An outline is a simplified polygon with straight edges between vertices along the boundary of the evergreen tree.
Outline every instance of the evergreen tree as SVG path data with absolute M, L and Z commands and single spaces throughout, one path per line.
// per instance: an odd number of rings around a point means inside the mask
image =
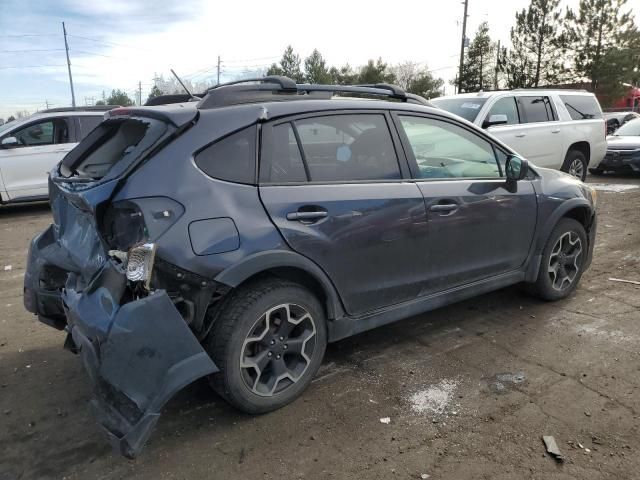
M 292 79 L 301 84 L 304 80 L 304 75 L 301 69 L 301 60 L 299 55 L 295 54 L 291 45 L 289 45 L 285 50 L 279 64 L 272 64 L 272 65 L 267 72 L 267 75 L 283 75 Z
M 162 95 L 164 95 L 158 86 L 154 84 L 154 85 L 150 91 L 147 100 L 147 102 L 152 99 Z
M 326 62 L 318 50 L 314 49 L 311 55 L 305 59 L 305 78 L 307 83 L 316 84 L 327 84 L 331 83 L 332 77 L 326 65 Z
M 589 79 L 593 91 L 607 91 L 612 94 L 612 89 L 619 89 L 623 81 L 628 81 L 633 73 L 621 69 L 621 64 L 633 56 L 634 39 L 637 35 L 637 30 L 632 13 L 624 10 L 628 0 L 580 0 L 577 13 L 569 10 L 566 17 L 568 39 L 571 43 L 571 48 L 574 52 L 574 71 L 576 76 L 575 80 Z
M 458 88 L 459 92 L 473 92 L 484 90 L 491 89 L 494 83 L 496 60 L 496 46 L 489 36 L 489 27 L 487 22 L 483 22 L 480 26 L 466 53 L 462 73 L 462 78 L 458 79 Z
M 370 59 L 367 64 L 360 69 L 357 80 L 359 84 L 395 83 L 395 75 L 389 68 L 388 64 L 384 63 L 380 57 L 375 63 L 374 60 Z
M 348 63 L 339 68 L 335 67 L 331 67 L 329 70 L 330 77 L 333 84 L 344 85 L 350 85 L 358 83 L 358 75 Z
M 528 8 L 516 13 L 516 24 L 511 30 L 511 38 L 512 48 L 506 58 L 505 70 L 510 88 L 526 88 L 557 83 L 561 78 L 564 68 L 565 49 L 566 38 L 562 33 L 562 17 L 559 5 L 561 0 L 532 0 Z
M 125 91 L 118 89 L 114 89 L 111 94 L 106 100 L 106 104 L 109 105 L 130 106 L 134 105 L 134 101 L 129 97 Z

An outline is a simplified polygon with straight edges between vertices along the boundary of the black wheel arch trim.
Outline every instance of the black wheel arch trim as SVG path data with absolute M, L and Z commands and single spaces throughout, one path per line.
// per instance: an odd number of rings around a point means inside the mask
M 553 230 L 561 219 L 567 217 L 570 211 L 580 208 L 585 208 L 590 212 L 589 220 L 589 224 L 585 226 L 588 240 L 590 244 L 588 249 L 589 255 L 587 266 L 590 264 L 591 256 L 593 249 L 593 236 L 590 234 L 595 220 L 595 209 L 586 199 L 580 198 L 576 198 L 565 201 L 555 209 L 549 217 L 539 227 L 539 231 L 526 274 L 526 281 L 535 281 L 537 277 L 543 250 Z
M 327 275 L 319 266 L 309 259 L 298 253 L 284 250 L 274 250 L 255 253 L 247 257 L 242 261 L 222 271 L 215 277 L 215 281 L 234 288 L 255 275 L 279 268 L 293 268 L 301 270 L 315 279 L 323 289 L 326 297 L 327 314 L 329 319 L 335 319 L 345 316 L 345 311 L 340 297 L 335 287 Z

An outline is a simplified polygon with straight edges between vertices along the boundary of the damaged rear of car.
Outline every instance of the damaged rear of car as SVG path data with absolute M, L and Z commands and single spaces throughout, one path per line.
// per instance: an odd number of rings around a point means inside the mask
M 203 288 L 204 280 L 197 275 L 181 271 L 157 255 L 157 241 L 184 214 L 184 207 L 177 201 L 160 196 L 112 201 L 121 192 L 123 180 L 140 170 L 153 155 L 184 132 L 197 120 L 195 107 L 170 112 L 159 109 L 145 112 L 117 109 L 52 171 L 50 177 L 50 201 L 55 223 L 32 241 L 25 280 L 24 305 L 45 323 L 68 332 L 65 347 L 81 355 L 95 390 L 92 406 L 101 424 L 106 428 L 118 450 L 125 456 L 133 457 L 140 451 L 158 418 L 161 407 L 178 390 L 200 377 L 217 371 L 216 366 L 204 351 L 187 323 L 203 305 L 208 303 L 216 288 Z

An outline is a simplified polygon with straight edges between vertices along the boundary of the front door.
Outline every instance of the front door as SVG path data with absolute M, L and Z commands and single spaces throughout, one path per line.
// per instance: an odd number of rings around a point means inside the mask
M 77 143 L 71 143 L 69 121 L 65 118 L 51 118 L 46 120 L 37 121 L 4 135 L 4 137 L 15 137 L 18 141 L 18 146 L 10 148 L 0 148 L 0 171 L 9 199 L 16 200 L 23 198 L 48 196 L 48 173 Z
M 324 270 L 336 287 L 349 314 L 356 315 L 415 298 L 420 293 L 425 257 L 426 210 L 422 194 L 416 184 L 402 179 L 409 174 L 404 157 L 398 158 L 387 115 L 382 112 L 316 116 L 263 127 L 263 146 L 260 171 L 260 195 L 268 213 L 292 249 L 312 260 Z
M 537 203 L 534 189 L 530 181 L 526 180 L 508 186 L 503 175 L 506 155 L 481 134 L 457 123 L 436 118 L 398 114 L 395 118 L 410 156 L 409 160 L 419 187 L 424 197 L 428 220 L 428 236 L 423 248 L 427 254 L 422 295 L 432 294 L 516 270 L 524 265 L 529 253 L 536 223 Z

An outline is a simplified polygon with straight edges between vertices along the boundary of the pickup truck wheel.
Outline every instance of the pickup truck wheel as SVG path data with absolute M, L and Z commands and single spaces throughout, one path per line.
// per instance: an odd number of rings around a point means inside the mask
M 320 366 L 326 349 L 327 333 L 324 310 L 315 296 L 301 285 L 281 280 L 269 278 L 240 287 L 233 295 L 220 313 L 204 346 L 221 372 L 211 376 L 211 383 L 214 389 L 231 404 L 242 411 L 253 414 L 265 413 L 280 408 L 296 399 L 309 384 Z
M 533 293 L 545 300 L 553 301 L 565 298 L 571 294 L 577 287 L 582 275 L 584 261 L 587 254 L 588 242 L 585 228 L 577 221 L 570 218 L 562 218 L 553 230 L 544 248 L 537 280 L 532 286 Z
M 577 150 L 571 150 L 568 152 L 561 170 L 583 181 L 586 179 L 587 171 L 588 164 L 585 155 L 581 151 Z

